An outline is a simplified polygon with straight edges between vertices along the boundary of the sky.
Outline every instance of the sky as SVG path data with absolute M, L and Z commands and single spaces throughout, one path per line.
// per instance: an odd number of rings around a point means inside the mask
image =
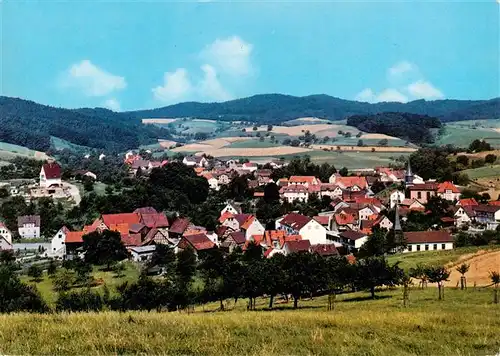
M 0 94 L 19 97 L 50 105 L 70 108 L 99 106 L 121 111 L 159 107 L 186 101 L 216 102 L 265 93 L 280 93 L 300 96 L 319 94 L 369 102 L 449 99 L 487 99 L 500 96 L 500 0 L 457 2 L 360 1 L 346 0 L 341 2 L 327 1 L 306 2 L 288 1 L 219 2 L 206 0 L 197 2 L 137 1 L 86 1 L 0 0 L 1 28 L 1 51 Z

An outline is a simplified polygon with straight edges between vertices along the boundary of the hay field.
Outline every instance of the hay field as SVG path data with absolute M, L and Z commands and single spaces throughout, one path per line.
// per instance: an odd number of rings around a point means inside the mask
M 321 144 L 317 144 L 315 145 L 311 145 L 311 148 L 319 150 L 331 150 L 349 151 L 368 152 L 372 152 L 372 148 L 377 152 L 414 152 L 418 150 L 416 148 L 408 147 L 402 147 L 380 146 L 344 146 Z
M 205 151 L 208 150 L 220 149 L 226 146 L 228 146 L 235 142 L 251 140 L 255 140 L 255 138 L 247 137 L 224 137 L 202 141 L 195 143 L 189 144 L 179 147 L 173 149 L 172 151 L 177 152 Z
M 337 130 L 342 129 L 343 125 L 314 124 L 305 124 L 307 125 L 291 126 L 273 126 L 271 133 L 275 133 L 286 134 L 292 136 L 299 136 L 303 135 L 305 131 L 310 131 L 311 134 L 315 134 L 321 131 L 333 129 Z M 258 126 L 256 131 L 253 130 L 253 127 L 249 127 L 245 128 L 246 132 L 254 132 L 261 131 L 267 132 L 267 124 L 262 126 Z
M 491 281 L 489 277 L 489 272 L 495 271 L 500 273 L 500 250 L 495 251 L 479 251 L 475 254 L 468 256 L 464 256 L 456 263 L 450 267 L 451 274 L 447 283 L 450 286 L 455 286 L 460 282 L 461 274 L 454 268 L 461 263 L 466 263 L 470 266 L 469 270 L 466 274 L 467 282 L 469 286 L 473 286 L 475 284 L 478 286 L 486 286 L 491 284 Z
M 176 121 L 178 119 L 170 118 L 145 118 L 147 119 L 142 119 L 142 123 L 145 124 L 168 124 Z
M 163 139 L 159 139 L 158 141 L 159 145 L 163 148 L 167 148 L 167 149 L 173 146 L 178 142 L 174 141 L 168 140 Z
M 201 152 L 196 153 L 196 155 L 200 156 L 204 154 L 210 155 L 214 157 L 251 157 L 274 156 L 279 157 L 285 155 L 304 153 L 310 152 L 313 150 L 305 148 L 286 146 L 279 146 L 277 147 L 247 148 L 232 148 L 228 147 L 220 148 L 214 148 L 206 149 Z
M 378 140 L 384 139 L 391 140 L 398 139 L 398 138 L 391 136 L 383 134 L 373 133 L 365 133 L 359 138 L 364 139 L 380 139 Z
M 409 297 L 409 307 L 403 308 L 400 289 L 378 292 L 379 299 L 369 300 L 365 292 L 338 296 L 334 311 L 326 312 L 326 296 L 298 302 L 301 309 L 291 311 L 290 304 L 276 304 L 276 311 L 262 311 L 268 300 L 258 299 L 258 311 L 245 312 L 246 300 L 239 300 L 235 307 L 230 301 L 230 311 L 215 312 L 216 306 L 196 307 L 195 313 L 117 312 L 33 315 L 27 314 L 0 315 L 0 353 L 5 354 L 41 354 L 88 355 L 101 354 L 232 355 L 371 355 L 376 356 L 399 355 L 492 355 L 500 351 L 500 306 L 491 304 L 491 290 L 481 291 L 446 289 L 444 301 L 437 301 L 437 289 L 430 285 L 425 290 L 411 289 Z

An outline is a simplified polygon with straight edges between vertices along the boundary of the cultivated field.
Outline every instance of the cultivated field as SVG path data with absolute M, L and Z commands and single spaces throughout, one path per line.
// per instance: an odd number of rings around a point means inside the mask
M 315 145 L 311 145 L 311 148 L 321 150 L 332 150 L 349 151 L 368 152 L 372 152 L 373 150 L 381 152 L 402 152 L 409 153 L 414 152 L 418 149 L 411 147 L 402 147 L 380 146 L 344 146 L 321 144 L 317 144 Z
M 486 286 L 491 284 L 491 281 L 489 277 L 489 272 L 493 271 L 500 272 L 500 250 L 494 251 L 480 251 L 475 254 L 468 256 L 464 256 L 450 268 L 451 272 L 448 283 L 451 286 L 456 286 L 460 281 L 461 274 L 453 268 L 462 263 L 467 263 L 470 267 L 466 275 L 468 285 L 471 286 L 475 285 L 480 286 Z
M 268 300 L 258 299 L 258 311 L 245 311 L 246 300 L 239 300 L 234 308 L 234 302 L 229 302 L 230 311 L 215 313 L 216 305 L 198 306 L 192 314 L 181 313 L 133 312 L 120 313 L 116 312 L 35 315 L 25 314 L 0 315 L 0 353 L 5 354 L 57 354 L 78 355 L 101 354 L 232 355 L 492 355 L 500 351 L 500 306 L 491 304 L 491 289 L 463 291 L 447 288 L 444 301 L 437 301 L 437 289 L 430 285 L 425 290 L 411 289 L 409 299 L 409 307 L 403 308 L 401 289 L 379 292 L 376 300 L 366 299 L 368 293 L 361 292 L 337 296 L 334 311 L 326 311 L 327 297 L 299 301 L 300 310 L 290 310 L 290 304 L 276 304 L 276 311 L 262 311 Z
M 275 156 L 280 157 L 284 155 L 291 155 L 310 152 L 313 150 L 307 148 L 286 146 L 280 146 L 278 147 L 247 148 L 233 148 L 205 149 L 201 152 L 199 152 L 195 155 L 201 156 L 199 155 L 205 154 L 210 155 L 214 157 L 250 157 Z
M 142 123 L 145 124 L 168 124 L 173 122 L 177 120 L 178 119 L 170 118 L 150 118 L 148 119 L 142 119 Z
M 497 129 L 498 126 L 493 126 L 493 125 L 498 125 L 498 119 L 496 124 L 493 122 L 496 120 L 482 120 L 478 121 L 466 121 L 449 123 L 445 125 L 445 132 L 435 143 L 439 145 L 444 145 L 451 144 L 460 147 L 468 147 L 471 142 L 476 139 L 485 140 L 495 147 L 500 147 L 500 133 Z

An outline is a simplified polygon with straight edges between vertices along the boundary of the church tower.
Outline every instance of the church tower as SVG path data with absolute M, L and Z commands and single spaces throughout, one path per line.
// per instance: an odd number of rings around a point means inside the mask
M 410 163 L 410 159 L 408 159 L 408 162 L 405 177 L 405 186 L 408 187 L 412 186 L 413 184 L 413 174 L 412 172 Z

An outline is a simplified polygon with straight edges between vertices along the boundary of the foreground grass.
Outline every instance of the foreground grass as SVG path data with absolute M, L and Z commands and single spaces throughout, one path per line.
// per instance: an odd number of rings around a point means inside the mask
M 363 300 L 367 293 L 358 293 L 339 296 L 334 312 L 326 312 L 326 297 L 300 302 L 301 310 L 291 310 L 288 304 L 279 306 L 283 310 L 246 312 L 245 301 L 240 299 L 233 310 L 224 312 L 204 312 L 199 306 L 193 314 L 178 313 L 134 312 L 120 313 L 116 312 L 37 315 L 22 314 L 0 315 L 0 354 L 111 354 L 122 353 L 212 355 L 414 355 L 461 355 L 494 354 L 500 350 L 500 306 L 491 304 L 491 290 L 463 291 L 446 289 L 444 301 L 438 303 L 436 288 L 430 287 L 425 290 L 413 290 L 410 294 L 410 306 L 404 309 L 401 302 L 401 290 L 380 292 L 377 300 Z M 263 308 L 267 301 L 259 300 L 259 308 Z M 214 310 L 210 305 L 203 309 Z
M 491 251 L 500 249 L 500 246 L 491 245 L 493 246 L 468 247 L 456 248 L 452 250 L 436 251 L 425 251 L 405 253 L 405 254 L 392 255 L 388 257 L 388 261 L 392 264 L 398 262 L 400 267 L 406 270 L 414 267 L 418 264 L 431 265 L 445 265 L 457 263 L 459 261 L 467 258 L 480 251 Z

